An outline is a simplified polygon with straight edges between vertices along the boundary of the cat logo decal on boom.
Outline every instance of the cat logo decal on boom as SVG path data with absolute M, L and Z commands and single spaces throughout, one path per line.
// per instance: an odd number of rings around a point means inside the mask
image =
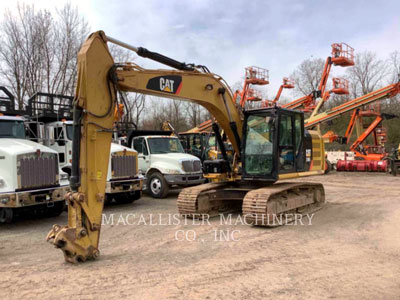
M 155 77 L 150 79 L 147 84 L 146 89 L 158 91 L 167 93 L 172 94 L 179 94 L 180 90 L 182 86 L 182 77 L 180 76 L 175 75 L 171 75 L 169 76 L 161 76 Z

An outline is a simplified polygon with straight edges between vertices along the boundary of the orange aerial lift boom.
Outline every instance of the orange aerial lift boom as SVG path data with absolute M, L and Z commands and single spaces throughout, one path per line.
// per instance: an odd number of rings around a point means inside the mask
M 305 120 L 305 128 L 312 128 L 319 124 L 332 120 L 348 112 L 352 111 L 361 107 L 383 99 L 393 97 L 400 93 L 400 82 L 392 84 L 352 100 L 346 102 L 336 107 L 330 109 L 326 111 L 315 115 Z
M 316 98 L 322 98 L 324 95 L 332 65 L 346 67 L 354 65 L 354 49 L 346 44 L 344 43 L 336 43 L 332 45 L 332 50 L 331 55 L 326 60 L 323 71 L 321 79 L 318 86 L 318 89 L 309 94 L 284 105 L 281 107 L 288 109 L 301 109 L 306 112 L 311 112 L 316 106 Z M 329 98 L 329 94 L 325 95 Z M 328 99 L 326 97 L 325 101 Z
M 262 107 L 270 107 L 275 106 L 280 97 L 283 90 L 284 89 L 290 89 L 294 88 L 294 82 L 293 80 L 286 77 L 284 77 L 283 80 L 283 82 L 278 91 L 274 99 L 275 100 L 264 100 L 262 104 Z
M 265 85 L 269 84 L 269 71 L 263 68 L 252 66 L 245 69 L 245 79 L 243 88 L 241 92 L 236 91 L 233 99 L 236 99 L 235 96 L 240 95 L 240 106 L 243 107 L 247 101 L 262 101 L 260 93 L 257 93 L 257 90 L 252 89 L 250 85 Z
M 294 88 L 294 82 L 293 80 L 286 77 L 284 77 L 283 80 L 283 82 L 278 91 L 276 96 L 273 101 L 272 104 L 275 105 L 275 104 L 279 99 L 284 88 L 290 89 Z
M 375 160 L 379 161 L 383 159 L 387 154 L 388 153 L 369 153 L 368 150 L 363 148 L 362 144 L 367 138 L 370 135 L 375 132 L 376 129 L 381 123 L 384 119 L 390 119 L 396 117 L 396 116 L 388 114 L 381 114 L 376 117 L 376 118 L 368 127 L 355 141 L 350 147 L 351 151 L 355 152 L 356 156 L 365 160 Z M 377 141 L 375 136 L 375 144 L 377 144 Z
M 355 127 L 357 127 L 357 135 L 358 137 L 355 142 L 351 145 L 350 150 L 355 152 L 357 157 L 367 160 L 382 160 L 387 154 L 384 148 L 384 144 L 387 137 L 385 128 L 381 125 L 383 120 L 397 117 L 396 115 L 388 114 L 381 114 L 379 102 L 370 105 L 365 109 L 358 109 L 354 110 L 351 117 L 344 136 L 339 138 L 337 135 L 332 135 L 331 142 L 339 140 L 340 143 L 348 143 Z M 370 135 L 373 135 L 373 145 L 368 145 L 364 147 L 362 144 Z M 376 117 L 367 127 L 363 121 L 363 117 Z M 365 128 L 364 132 L 360 132 L 362 128 Z M 356 150 L 360 148 L 360 151 Z

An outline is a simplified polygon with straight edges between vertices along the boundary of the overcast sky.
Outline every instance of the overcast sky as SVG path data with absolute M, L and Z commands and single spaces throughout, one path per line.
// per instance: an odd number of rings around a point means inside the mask
M 391 51 L 400 50 L 400 0 L 364 1 L 359 0 L 319 1 L 273 1 L 249 0 L 245 1 L 191 0 L 124 0 L 71 0 L 72 4 L 78 6 L 81 13 L 88 21 L 92 31 L 103 30 L 108 35 L 136 46 L 141 46 L 182 61 L 205 65 L 213 72 L 222 76 L 232 85 L 243 78 L 245 67 L 253 65 L 270 69 L 269 96 L 274 95 L 284 77 L 290 74 L 304 59 L 312 57 L 325 59 L 330 53 L 332 42 L 345 42 L 354 47 L 356 52 L 371 50 L 386 59 Z M 37 8 L 53 9 L 64 4 L 64 0 L 27 0 L 19 2 L 34 3 Z M 14 10 L 17 2 L 0 0 L 1 11 L 8 7 Z M 160 66 L 145 61 L 141 58 L 136 61 L 145 66 Z M 333 70 L 334 74 L 341 71 Z

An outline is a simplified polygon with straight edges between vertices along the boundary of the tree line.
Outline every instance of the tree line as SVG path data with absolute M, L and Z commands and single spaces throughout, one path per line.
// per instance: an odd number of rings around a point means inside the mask
M 87 21 L 79 12 L 77 8 L 68 3 L 54 13 L 44 9 L 36 10 L 34 5 L 18 5 L 15 14 L 8 10 L 4 11 L 4 18 L 0 25 L 0 84 L 10 89 L 18 101 L 18 108 L 22 109 L 27 98 L 37 92 L 44 92 L 68 95 L 73 95 L 77 77 L 77 53 L 91 30 Z M 179 131 L 185 131 L 210 118 L 210 114 L 202 107 L 194 103 L 162 99 L 133 93 L 125 95 L 129 113 L 124 116 L 125 121 L 135 122 L 141 129 L 160 129 L 164 121 L 168 120 Z M 350 95 L 344 96 L 333 95 L 326 104 L 326 108 L 332 107 L 365 94 L 399 80 L 400 68 L 400 51 L 395 51 L 387 59 L 381 59 L 374 53 L 366 51 L 355 55 L 355 65 L 346 69 L 344 76 L 349 82 Z M 324 64 L 324 59 L 307 59 L 300 63 L 291 75 L 295 82 L 295 95 L 299 97 L 307 95 L 316 90 L 321 77 Z M 393 146 L 400 141 L 400 117 L 383 122 L 388 129 L 389 145 Z M 345 115 L 330 123 L 323 126 L 324 131 L 329 129 L 339 133 L 343 133 L 351 116 Z M 134 61 L 134 54 L 117 47 L 110 46 L 110 50 L 116 62 Z M 399 96 L 381 102 L 382 111 L 400 115 Z M 234 87 L 242 88 L 242 82 L 237 82 Z

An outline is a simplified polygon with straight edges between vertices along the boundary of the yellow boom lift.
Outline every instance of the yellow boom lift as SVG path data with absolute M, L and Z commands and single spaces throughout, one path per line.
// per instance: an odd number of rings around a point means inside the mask
M 323 141 L 317 132 L 305 130 L 303 113 L 275 107 L 243 111 L 235 106 L 232 93 L 222 77 L 212 73 L 204 66 L 182 63 L 144 48 L 131 46 L 107 36 L 101 31 L 91 34 L 82 47 L 78 55 L 78 80 L 74 103 L 74 139 L 71 184 L 72 191 L 67 198 L 69 206 L 67 226 L 54 225 L 47 239 L 63 251 L 67 262 L 77 262 L 95 258 L 100 254 L 98 249 L 107 169 L 117 95 L 120 91 L 133 92 L 188 101 L 202 105 L 214 116 L 217 122 L 213 127 L 223 159 L 204 162 L 205 175 L 214 182 L 185 189 L 178 196 L 178 208 L 180 213 L 194 218 L 200 214 L 213 214 L 238 208 L 242 210 L 247 222 L 258 226 L 270 226 L 273 218 L 291 213 L 307 211 L 325 201 L 323 185 L 316 183 L 294 182 L 279 182 L 284 179 L 323 174 L 325 163 Z M 173 68 L 166 70 L 150 70 L 133 63 L 115 64 L 106 43 L 114 43 L 136 52 L 139 56 L 146 57 Z M 220 125 L 233 145 L 234 159 L 228 160 L 219 127 Z

